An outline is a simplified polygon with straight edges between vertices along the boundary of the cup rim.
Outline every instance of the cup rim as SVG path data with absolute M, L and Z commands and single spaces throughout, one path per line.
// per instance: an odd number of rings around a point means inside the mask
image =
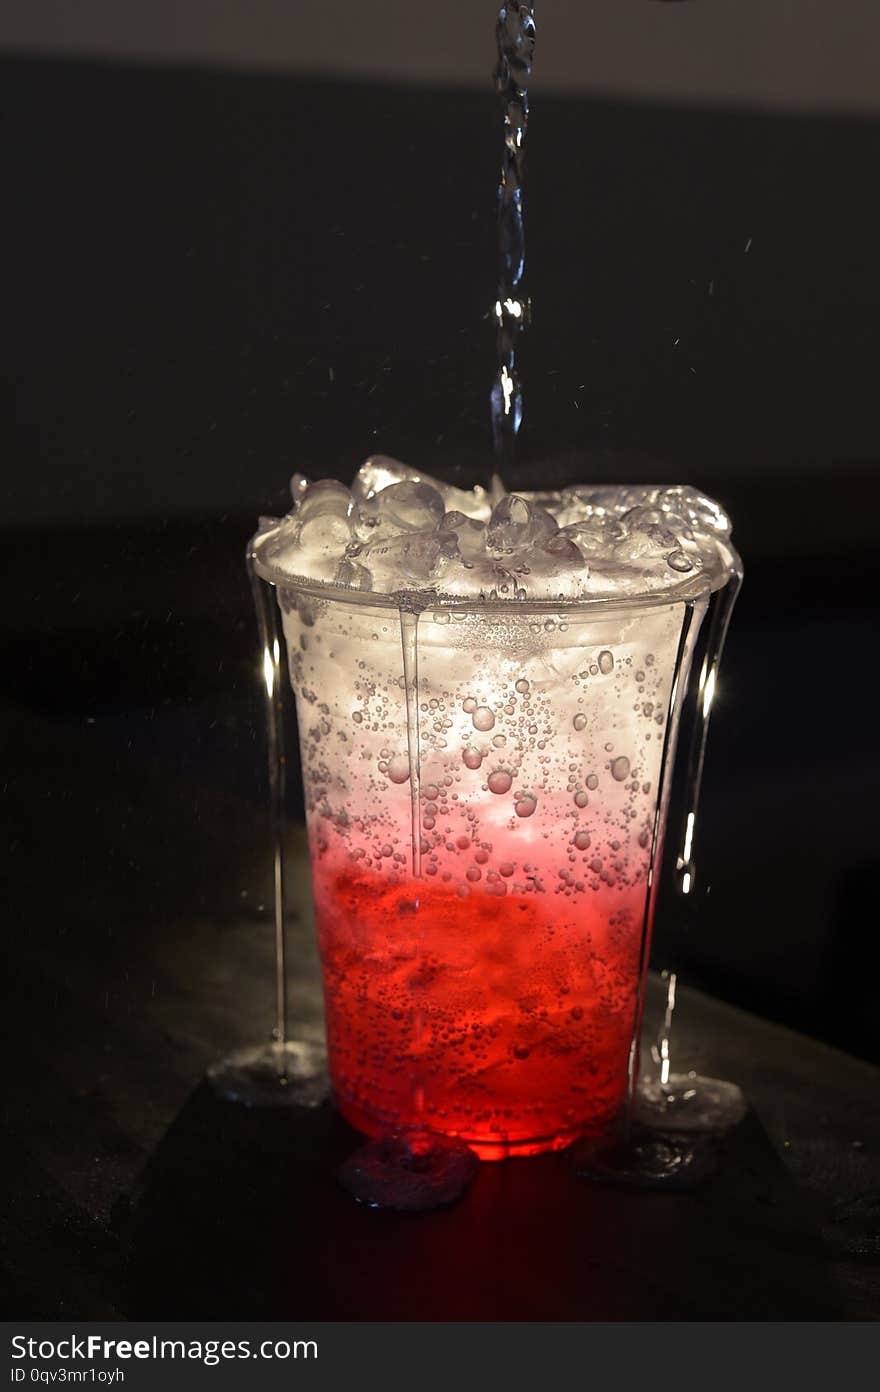
M 666 590 L 643 591 L 625 596 L 609 594 L 563 598 L 549 596 L 526 599 L 485 599 L 473 596 L 454 595 L 438 590 L 404 588 L 391 592 L 364 591 L 339 583 L 291 573 L 272 566 L 261 554 L 262 546 L 278 528 L 260 530 L 249 539 L 246 555 L 249 570 L 278 589 L 292 590 L 308 598 L 352 605 L 420 614 L 432 610 L 439 613 L 490 614 L 494 616 L 563 613 L 568 616 L 638 610 L 694 602 L 725 587 L 734 578 L 741 580 L 744 568 L 738 554 L 728 541 L 730 563 L 711 570 L 701 570 Z

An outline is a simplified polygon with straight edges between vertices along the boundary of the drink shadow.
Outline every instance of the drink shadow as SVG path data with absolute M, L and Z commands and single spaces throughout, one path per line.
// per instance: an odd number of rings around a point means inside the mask
M 684 1194 L 603 1189 L 578 1179 L 566 1152 L 483 1166 L 469 1191 L 452 1207 L 414 1216 L 374 1211 L 355 1204 L 334 1178 L 337 1167 L 361 1141 L 328 1103 L 313 1111 L 281 1110 L 250 1111 L 219 1101 L 204 1084 L 190 1096 L 145 1168 L 126 1225 L 128 1259 L 123 1307 L 128 1318 L 494 1321 L 835 1319 L 841 1317 L 812 1215 L 754 1114 L 727 1137 L 718 1170 L 699 1189 Z

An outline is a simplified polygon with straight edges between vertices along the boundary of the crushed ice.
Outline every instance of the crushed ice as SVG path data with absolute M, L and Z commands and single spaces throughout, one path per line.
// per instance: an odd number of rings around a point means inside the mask
M 269 531 L 261 527 L 260 552 L 270 567 L 282 573 L 384 594 L 413 589 L 486 600 L 565 599 L 655 591 L 680 586 L 706 567 L 716 566 L 727 545 L 731 525 L 719 505 L 689 486 L 569 486 L 556 493 L 507 493 L 496 479 L 491 490 L 456 488 L 386 456 L 373 456 L 360 467 L 350 489 L 336 480 L 311 481 L 297 474 L 290 483 L 294 508 Z

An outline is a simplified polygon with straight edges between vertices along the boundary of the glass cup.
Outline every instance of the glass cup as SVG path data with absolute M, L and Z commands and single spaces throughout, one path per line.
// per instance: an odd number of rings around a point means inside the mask
M 384 596 L 285 577 L 261 559 L 259 536 L 251 553 L 256 574 L 276 589 L 297 709 L 332 1086 L 339 1110 L 355 1127 L 371 1136 L 422 1128 L 462 1140 L 483 1159 L 535 1154 L 608 1129 L 633 1094 L 646 963 L 678 724 L 694 643 L 712 594 L 731 577 L 728 573 L 692 580 L 688 589 L 620 601 L 462 601 L 403 594 Z

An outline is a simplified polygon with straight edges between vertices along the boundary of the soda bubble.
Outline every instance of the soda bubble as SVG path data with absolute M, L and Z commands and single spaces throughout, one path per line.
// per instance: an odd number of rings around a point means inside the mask
M 682 549 L 676 549 L 667 556 L 667 563 L 669 567 L 675 571 L 682 573 L 686 573 L 690 571 L 694 568 L 694 563 Z
M 573 719 L 573 726 L 575 730 L 580 731 L 585 729 L 587 722 L 586 716 L 582 713 L 577 713 Z
M 598 787 L 599 781 L 597 775 L 593 773 L 588 776 L 586 780 L 586 787 L 592 791 L 595 791 Z
M 578 790 L 574 795 L 574 802 L 577 807 L 581 809 L 585 808 L 588 804 L 589 801 L 587 793 L 582 790 Z
M 490 775 L 488 779 L 488 788 L 493 794 L 500 795 L 506 794 L 510 789 L 512 782 L 511 774 L 506 770 L 495 770 Z
M 486 706 L 480 706 L 475 709 L 472 714 L 472 721 L 475 729 L 481 732 L 487 732 L 493 728 L 495 724 L 495 717 L 492 711 Z
M 599 671 L 604 675 L 608 675 L 613 671 L 614 665 L 614 659 L 612 653 L 608 650 L 604 650 L 599 654 L 598 661 Z
M 610 770 L 612 776 L 617 782 L 622 782 L 628 777 L 630 770 L 630 762 L 628 758 L 624 756 L 619 756 L 611 762 Z
M 393 756 L 388 763 L 387 768 L 387 773 L 390 780 L 396 784 L 402 784 L 408 781 L 410 776 L 409 760 L 408 755 L 398 753 Z
M 517 796 L 514 808 L 516 815 L 522 818 L 526 818 L 532 816 L 536 809 L 537 804 L 537 800 L 533 794 L 527 793 L 522 793 Z
M 483 760 L 483 756 L 479 750 L 472 746 L 463 750 L 462 759 L 466 767 L 472 770 L 476 770 L 481 767 Z
M 505 862 L 499 865 L 499 873 L 506 878 L 512 877 L 515 868 L 513 864 L 509 862 Z
M 576 831 L 573 841 L 574 846 L 579 850 L 585 850 L 591 845 L 591 838 L 589 833 L 584 830 Z
M 477 703 L 475 699 L 468 697 L 462 703 L 462 708 L 465 713 L 472 714 L 477 708 Z
M 515 684 L 515 690 L 519 693 L 525 695 L 530 691 L 530 684 L 528 680 L 524 679 L 519 679 Z

